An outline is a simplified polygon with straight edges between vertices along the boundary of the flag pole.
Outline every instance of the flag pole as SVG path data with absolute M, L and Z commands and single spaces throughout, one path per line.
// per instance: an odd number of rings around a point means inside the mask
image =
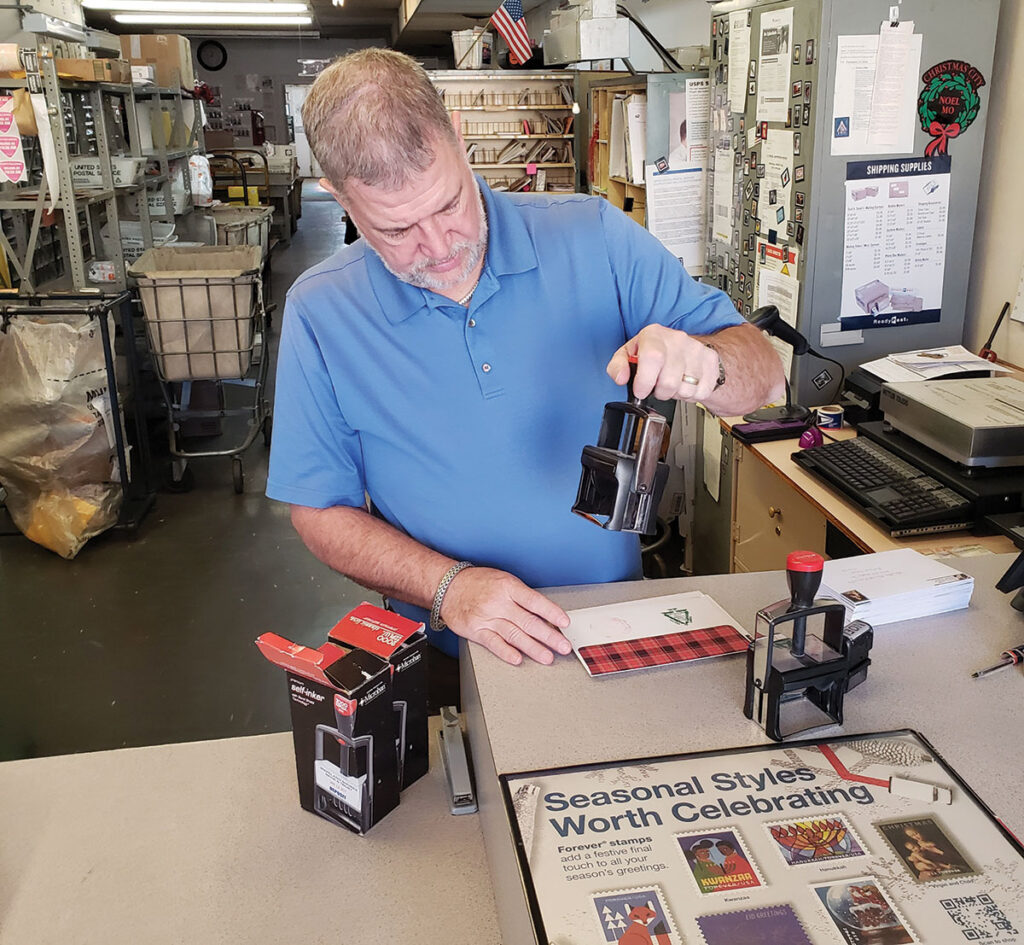
M 456 64 L 456 69 L 460 68 L 462 64 L 467 58 L 476 46 L 481 42 L 486 30 L 486 26 L 478 28 L 474 27 L 474 31 L 479 30 L 473 42 L 459 60 Z

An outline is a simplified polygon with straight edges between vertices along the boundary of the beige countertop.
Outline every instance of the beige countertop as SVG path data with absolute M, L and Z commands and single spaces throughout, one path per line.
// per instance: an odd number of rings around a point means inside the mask
M 0 764 L 0 937 L 2 945 L 198 945 L 280 943 L 359 945 L 410 943 L 493 945 L 499 941 L 493 896 L 476 815 L 450 816 L 436 753 L 429 774 L 402 794 L 402 805 L 361 838 L 299 808 L 291 736 L 283 734 L 51 757 Z
M 847 695 L 844 727 L 826 730 L 828 734 L 868 733 L 912 727 L 925 737 L 1018 837 L 1024 835 L 1024 743 L 1017 722 L 1024 693 L 1024 674 L 1013 668 L 981 680 L 970 680 L 969 672 L 994 663 L 1003 649 L 1024 642 L 1024 616 L 1010 608 L 1008 598 L 993 587 L 1013 559 L 1012 554 L 946 560 L 977 578 L 970 609 L 877 627 L 867 681 Z M 742 714 L 746 659 L 740 655 L 592 680 L 575 656 L 558 658 L 554 666 L 509 667 L 474 646 L 469 653 L 497 774 L 595 762 L 761 744 L 767 741 L 761 728 Z M 704 590 L 750 631 L 758 608 L 788 596 L 784 572 L 766 572 L 557 589 L 549 595 L 567 609 L 691 590 Z

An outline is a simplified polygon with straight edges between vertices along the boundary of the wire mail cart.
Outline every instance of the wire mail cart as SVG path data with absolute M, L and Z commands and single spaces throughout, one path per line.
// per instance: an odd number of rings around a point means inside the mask
M 244 492 L 244 473 L 242 456 L 260 433 L 269 447 L 272 428 L 272 412 L 265 394 L 268 361 L 265 342 L 268 324 L 261 283 L 262 247 L 241 245 L 191 248 L 163 247 L 149 250 L 132 266 L 131 273 L 137 280 L 149 344 L 167 408 L 169 448 L 174 462 L 174 480 L 182 482 L 188 458 L 231 456 L 235 493 Z M 245 417 L 247 427 L 241 439 L 228 437 L 231 445 L 189 450 L 183 445 L 182 426 L 187 420 Z M 192 409 L 188 395 L 192 381 L 215 381 L 221 395 L 214 409 Z M 243 406 L 232 404 L 241 398 Z

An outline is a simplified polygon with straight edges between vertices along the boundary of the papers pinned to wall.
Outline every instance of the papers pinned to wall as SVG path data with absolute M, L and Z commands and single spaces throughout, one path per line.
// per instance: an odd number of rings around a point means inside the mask
M 885 21 L 878 35 L 838 36 L 837 45 L 836 81 L 834 89 L 831 136 L 831 155 L 913 153 L 917 113 L 916 106 L 923 35 L 914 33 L 914 21 L 903 21 L 894 26 Z

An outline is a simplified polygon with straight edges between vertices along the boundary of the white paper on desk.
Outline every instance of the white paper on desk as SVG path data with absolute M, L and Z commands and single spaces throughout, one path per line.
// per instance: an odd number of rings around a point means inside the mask
M 789 108 L 791 65 L 791 45 L 793 41 L 793 7 L 786 7 L 781 9 L 765 11 L 761 14 L 757 89 L 756 120 L 785 122 Z M 742 62 L 737 66 L 742 70 Z
M 842 601 L 851 619 L 863 619 L 875 626 L 967 607 L 975 584 L 972 577 L 909 548 L 895 550 L 824 562 L 821 584 L 821 595 Z
M 743 113 L 746 107 L 747 87 L 747 65 L 750 55 L 751 28 L 748 24 L 748 10 L 729 13 L 729 26 L 730 62 L 728 80 L 728 92 L 731 111 L 735 113 Z
M 1008 373 L 1010 369 L 985 360 L 970 352 L 962 344 L 928 349 L 915 349 L 909 352 L 891 354 L 886 357 L 861 364 L 861 368 L 884 381 L 894 382 L 923 380 L 972 371 L 986 370 L 998 373 Z M 937 359 L 927 355 L 941 355 Z
M 677 594 L 569 611 L 570 625 L 563 631 L 588 673 L 594 675 L 580 653 L 581 648 L 615 643 L 643 638 L 690 632 L 724 626 L 730 626 L 749 641 L 751 635 L 711 597 L 698 591 Z
M 647 165 L 646 173 L 647 227 L 681 262 L 691 276 L 696 277 L 704 273 L 706 218 L 706 191 L 704 168 L 699 165 L 660 172 L 655 165 Z
M 823 569 L 822 584 L 841 592 L 847 588 L 859 588 L 871 599 L 878 599 L 896 594 L 935 586 L 959 574 L 952 569 L 937 563 L 912 549 L 903 548 L 882 552 L 826 561 Z
M 716 418 L 702 408 L 704 414 L 703 421 L 702 453 L 703 463 L 703 477 L 704 485 L 712 499 L 717 503 L 720 498 L 721 466 L 722 452 L 722 430 Z

